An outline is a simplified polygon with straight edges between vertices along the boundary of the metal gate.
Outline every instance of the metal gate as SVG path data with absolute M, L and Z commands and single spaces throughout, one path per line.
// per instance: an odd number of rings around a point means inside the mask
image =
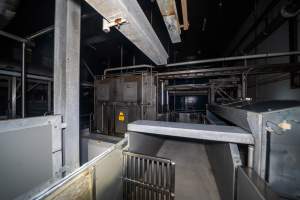
M 133 153 L 127 151 L 123 151 L 123 199 L 126 200 L 173 200 L 175 197 L 175 163 L 170 160 L 162 158 L 155 157 Z

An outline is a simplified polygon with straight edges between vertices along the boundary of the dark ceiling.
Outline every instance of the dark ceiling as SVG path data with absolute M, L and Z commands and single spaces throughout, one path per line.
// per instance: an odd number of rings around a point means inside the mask
M 188 31 L 182 31 L 182 43 L 172 45 L 169 38 L 157 5 L 155 1 L 147 0 L 138 0 L 147 17 L 152 24 L 154 28 L 165 48 L 169 53 L 169 62 L 171 62 L 221 56 L 226 46 L 230 43 L 239 27 L 254 8 L 254 0 L 188 0 L 188 12 L 190 27 Z M 111 66 L 119 66 L 121 62 L 121 48 L 123 48 L 123 65 L 132 65 L 135 56 L 135 64 L 152 63 L 141 52 L 116 30 L 112 30 L 109 34 L 102 32 L 102 24 L 101 16 L 94 11 L 94 10 L 82 0 L 82 31 L 81 54 L 81 61 L 84 60 L 94 69 L 96 73 L 101 73 L 104 67 Z M 16 15 L 3 30 L 24 37 L 44 28 L 54 24 L 54 16 L 55 0 L 22 0 L 17 8 Z M 28 52 L 32 54 L 32 65 L 38 65 L 38 59 L 44 56 L 48 61 L 53 57 L 53 32 L 38 39 L 35 47 L 31 47 Z M 1 60 L 11 57 L 18 57 L 19 49 L 19 45 L 0 36 L 1 48 L 0 46 Z M 176 0 L 181 22 L 182 20 L 180 6 L 180 0 Z M 53 62 L 49 61 L 46 66 L 51 67 Z

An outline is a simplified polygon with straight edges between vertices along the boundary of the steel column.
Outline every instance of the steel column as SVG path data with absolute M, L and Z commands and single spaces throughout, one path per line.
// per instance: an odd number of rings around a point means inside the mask
M 25 66 L 25 57 L 26 45 L 24 41 L 22 44 L 22 71 L 21 75 L 22 89 L 22 111 L 21 109 L 22 113 L 22 118 L 25 118 L 26 108 L 25 109 L 26 105 L 25 107 L 26 101 L 25 103 L 26 97 L 26 86 L 25 73 L 26 75 Z
M 16 118 L 16 98 L 17 88 L 16 90 L 17 86 L 17 82 L 16 77 L 12 77 L 11 80 L 11 100 L 10 98 L 11 102 L 11 118 Z
M 79 63 L 80 53 L 80 39 L 81 17 L 81 6 L 79 0 L 64 0 L 66 1 L 56 0 L 55 15 L 55 26 L 54 71 L 54 114 L 60 114 L 63 116 L 63 120 L 67 126 L 63 133 L 63 162 L 67 174 L 79 167 L 79 85 L 80 81 L 79 77 L 80 71 Z
M 246 74 L 243 73 L 242 76 L 242 99 L 246 99 L 247 95 L 247 78 Z
M 51 111 L 52 94 L 51 96 L 52 92 L 52 86 L 51 81 L 49 81 L 47 87 L 47 99 L 48 109 L 48 113 L 51 113 L 52 109 Z
M 164 110 L 164 82 L 162 79 L 161 84 L 161 111 L 163 114 Z

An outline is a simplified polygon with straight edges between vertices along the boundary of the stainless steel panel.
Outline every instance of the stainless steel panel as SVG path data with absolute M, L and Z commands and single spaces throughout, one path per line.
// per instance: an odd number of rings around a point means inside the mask
M 268 101 L 255 103 L 244 102 L 223 106 L 213 105 L 215 106 L 209 106 L 210 111 L 215 113 L 229 121 L 246 129 L 252 131 L 255 141 L 254 168 L 260 176 L 260 177 L 269 182 L 273 190 L 289 198 L 297 198 L 300 193 L 300 173 L 298 169 L 300 168 L 300 160 L 298 155 L 300 151 L 299 143 L 300 139 L 298 132 L 300 128 L 299 124 L 300 108 L 300 101 Z M 291 125 L 291 130 L 282 130 L 278 124 L 284 122 Z
M 96 95 L 97 93 L 96 97 L 98 101 L 109 101 L 110 97 L 110 91 L 109 91 L 110 89 L 108 84 L 98 84 L 96 90 Z
M 128 132 L 129 151 L 131 152 L 148 155 L 153 156 L 155 156 L 163 144 L 165 140 L 163 137 L 161 137 L 153 135 L 146 134 L 133 132 Z
M 220 195 L 221 195 L 222 199 L 230 200 L 234 200 L 235 195 L 236 175 L 236 171 L 237 167 L 242 165 L 238 147 L 236 144 L 224 143 L 206 143 L 206 149 L 209 160 L 212 167 Z
M 95 190 L 96 198 L 94 199 L 113 200 L 122 200 L 122 195 L 123 187 L 121 178 L 122 176 L 122 150 L 120 149 L 115 149 L 115 150 L 106 155 L 104 158 L 95 165 Z
M 82 164 L 87 162 L 91 160 L 107 150 L 109 148 L 114 145 L 114 143 L 103 141 L 95 139 L 87 138 L 81 138 L 81 162 Z
M 0 169 L 0 199 L 12 199 L 25 193 L 28 192 L 34 188 L 44 184 L 52 178 L 52 129 L 51 125 L 45 125 L 37 127 L 14 130 L 0 133 L 0 158 L 1 162 Z
M 123 87 L 123 100 L 126 102 L 137 102 L 138 98 L 138 82 L 124 82 Z
M 266 179 L 274 191 L 278 192 L 283 196 L 290 198 L 299 198 L 300 194 L 300 158 L 299 154 L 300 150 L 300 123 L 298 122 L 300 114 L 300 107 L 295 107 L 291 109 L 280 110 L 279 112 L 274 111 L 263 114 L 263 124 L 274 131 L 266 132 L 266 149 L 267 153 L 266 162 Z M 277 125 L 285 121 L 291 125 L 291 130 L 283 130 Z
M 260 178 L 258 174 L 254 171 L 248 168 L 244 168 L 238 167 L 237 174 L 237 200 L 279 200 L 280 198 L 273 192 L 272 192 L 270 188 L 263 179 Z
M 140 120 L 132 123 L 128 124 L 128 131 L 133 132 L 139 132 L 164 136 L 169 136 L 195 139 L 216 141 L 225 142 L 239 143 L 248 144 L 253 144 L 254 142 L 253 138 L 251 134 L 237 127 L 233 126 L 211 125 L 196 124 L 167 122 L 157 121 Z

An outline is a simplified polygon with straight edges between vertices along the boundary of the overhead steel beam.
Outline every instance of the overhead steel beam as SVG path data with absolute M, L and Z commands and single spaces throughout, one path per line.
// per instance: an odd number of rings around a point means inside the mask
M 180 26 L 178 16 L 176 4 L 175 0 L 156 0 L 159 7 L 160 11 L 162 15 L 167 29 L 172 42 L 173 43 L 177 43 L 181 42 L 180 34 L 181 34 Z
M 81 6 L 79 0 L 56 0 L 55 7 L 55 23 L 54 46 L 54 114 L 59 114 L 63 116 L 63 120 L 67 126 L 63 133 L 63 163 L 67 174 L 79 167 L 79 86 L 80 80 L 79 78 L 80 64 L 79 60 L 80 56 L 80 40 L 81 18 Z
M 163 65 L 167 63 L 168 55 L 160 41 L 138 3 L 136 0 L 84 0 L 89 4 L 98 12 L 110 23 L 117 23 L 120 21 L 125 20 L 125 23 L 120 24 L 117 29 L 135 45 L 149 58 L 157 65 Z

